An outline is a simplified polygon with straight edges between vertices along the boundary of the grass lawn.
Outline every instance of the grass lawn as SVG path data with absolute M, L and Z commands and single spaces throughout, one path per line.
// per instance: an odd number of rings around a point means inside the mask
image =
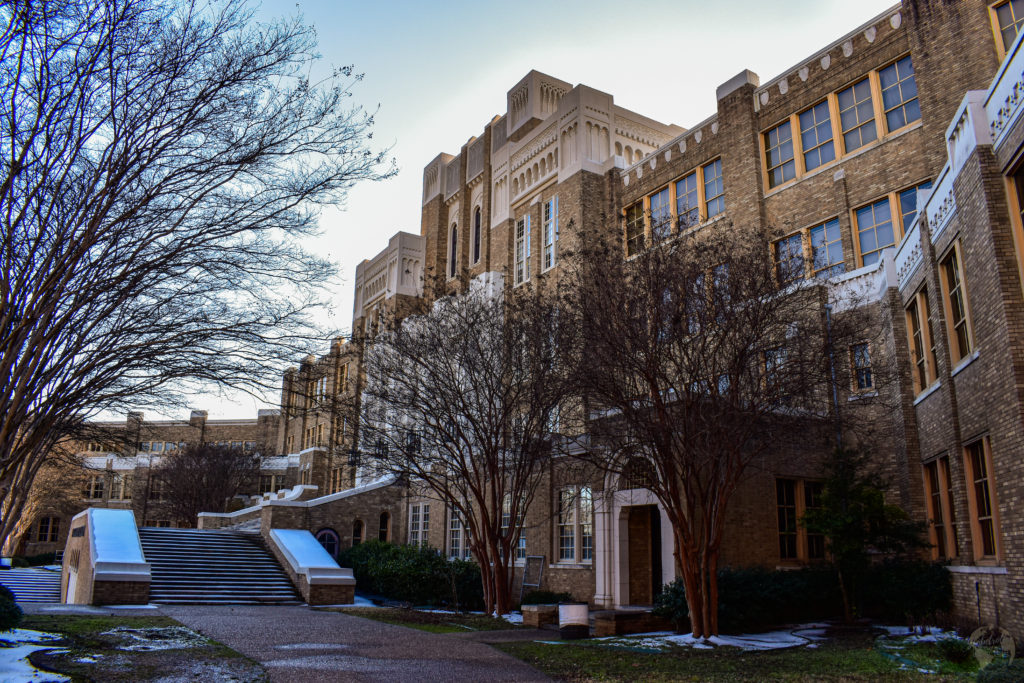
M 393 608 L 349 608 L 324 608 L 330 611 L 337 611 L 361 617 L 435 633 L 450 633 L 472 631 L 506 630 L 521 628 L 502 619 L 498 619 L 482 614 L 426 612 L 413 609 Z
M 54 651 L 38 651 L 29 658 L 39 668 L 64 674 L 76 682 L 95 681 L 113 682 L 142 681 L 163 679 L 180 680 L 230 680 L 252 682 L 267 681 L 266 675 L 261 665 L 229 648 L 192 632 L 173 619 L 161 616 L 131 617 L 117 617 L 59 614 L 25 615 L 21 628 L 63 635 L 62 640 L 53 642 Z
M 622 646 L 625 639 L 618 639 L 613 643 L 593 639 L 553 644 L 535 642 L 496 644 L 497 648 L 524 661 L 557 680 L 578 681 L 677 681 L 681 680 L 737 682 L 744 681 L 872 681 L 972 681 L 976 665 L 973 660 L 965 665 L 950 665 L 938 674 L 924 674 L 879 652 L 872 634 L 848 634 L 820 642 L 816 648 L 801 647 L 781 650 L 745 651 L 730 647 L 702 650 L 673 646 L 661 652 L 639 651 Z M 927 666 L 938 657 L 938 648 L 932 644 L 907 644 L 899 653 L 904 658 Z

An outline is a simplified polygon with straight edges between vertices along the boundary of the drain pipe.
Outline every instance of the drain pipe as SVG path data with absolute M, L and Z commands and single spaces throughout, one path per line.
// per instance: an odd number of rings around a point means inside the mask
M 835 413 L 836 435 L 836 447 L 838 451 L 842 446 L 842 429 L 836 375 L 833 343 L 831 334 L 832 330 L 831 316 L 832 308 L 831 304 L 826 303 L 824 306 L 826 320 L 827 343 L 831 380 L 833 408 Z

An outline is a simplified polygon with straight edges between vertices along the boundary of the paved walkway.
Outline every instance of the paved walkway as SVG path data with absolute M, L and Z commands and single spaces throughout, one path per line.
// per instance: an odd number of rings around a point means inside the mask
M 306 683 L 344 681 L 431 681 L 450 680 L 473 681 L 544 681 L 548 679 L 531 667 L 481 642 L 392 625 L 335 612 L 313 610 L 306 607 L 256 606 L 161 606 L 160 612 L 260 662 L 266 667 L 272 681 Z

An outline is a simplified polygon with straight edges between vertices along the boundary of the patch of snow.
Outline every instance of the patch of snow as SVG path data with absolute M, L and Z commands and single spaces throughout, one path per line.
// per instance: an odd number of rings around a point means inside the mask
M 521 613 L 509 613 L 502 616 L 505 620 L 511 624 L 521 625 L 523 622 L 523 617 Z
M 11 645 L 3 648 L 0 658 L 0 681 L 7 683 L 29 683 L 70 680 L 68 677 L 38 670 L 27 659 L 33 652 L 52 648 L 50 641 L 60 640 L 60 635 L 24 629 L 16 629 L 10 632 L 0 633 L 0 642 Z
M 102 655 L 92 655 L 90 656 L 86 656 L 80 657 L 74 660 L 75 662 L 80 663 L 97 663 L 101 659 Z
M 808 639 L 794 634 L 788 631 L 776 631 L 760 634 L 746 634 L 731 636 L 714 636 L 707 639 L 695 638 L 692 633 L 684 635 L 666 637 L 665 640 L 679 645 L 705 649 L 714 646 L 722 646 L 735 647 L 745 650 L 768 650 L 802 646 L 808 644 Z
M 560 645 L 565 645 L 569 643 L 569 641 L 534 641 L 539 644 Z
M 101 634 L 118 637 L 122 641 L 116 648 L 127 651 L 151 651 L 173 649 L 185 649 L 199 647 L 206 645 L 210 642 L 201 635 L 187 628 L 180 626 L 166 627 L 135 628 L 127 627 L 117 627 Z
M 144 605 L 103 605 L 104 609 L 132 610 L 139 609 L 159 609 L 160 606 L 155 604 L 148 604 Z
M 355 595 L 353 605 L 363 607 L 380 607 L 369 599 L 359 595 Z

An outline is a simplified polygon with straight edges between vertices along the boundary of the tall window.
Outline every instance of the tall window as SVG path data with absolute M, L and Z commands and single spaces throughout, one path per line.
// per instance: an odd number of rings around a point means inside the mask
M 957 363 L 971 353 L 972 347 L 971 335 L 965 289 L 962 274 L 961 246 L 959 242 L 954 242 L 948 254 L 941 262 L 941 279 L 946 317 L 947 331 L 950 341 L 950 347 L 953 363 Z
M 104 497 L 105 479 L 105 475 L 99 474 L 90 476 L 85 488 L 84 497 L 90 499 L 101 499 Z
M 474 211 L 472 241 L 472 263 L 476 264 L 480 261 L 481 251 L 482 225 L 482 217 L 481 208 L 477 207 Z
M 914 295 L 906 309 L 906 314 L 911 360 L 914 365 L 914 375 L 915 393 L 920 393 L 929 387 L 937 377 L 937 357 L 929 325 L 929 313 L 926 289 L 922 289 Z
M 776 500 L 779 552 L 780 559 L 794 561 L 820 560 L 825 558 L 825 540 L 824 536 L 807 532 L 799 523 L 799 519 L 808 511 L 821 507 L 823 483 L 791 479 L 776 479 Z
M 111 499 L 124 500 L 130 500 L 132 496 L 132 478 L 130 474 L 115 473 L 112 478 L 111 495 Z
M 932 545 L 932 555 L 934 559 L 949 559 L 957 556 L 957 545 L 955 527 L 955 518 L 952 500 L 951 482 L 948 456 L 943 456 L 924 465 L 924 474 L 927 498 L 929 534 Z
M 797 526 L 796 481 L 788 479 L 776 479 L 777 512 L 779 545 L 779 554 L 781 560 L 798 559 L 797 544 Z
M 777 276 L 780 283 L 784 285 L 802 279 L 804 275 L 804 264 L 802 234 L 797 233 L 775 242 L 775 260 Z
M 526 215 L 518 220 L 516 224 L 515 255 L 515 285 L 522 284 L 530 279 L 530 216 Z
M 43 517 L 38 520 L 36 538 L 36 542 L 54 543 L 58 542 L 60 529 L 60 518 L 56 517 Z
M 828 101 L 826 100 L 799 114 L 801 137 L 805 170 L 810 171 L 836 158 Z
M 379 519 L 378 540 L 385 542 L 390 541 L 390 513 L 386 511 L 380 513 Z
M 428 503 L 410 505 L 410 522 L 409 543 L 415 545 L 420 544 L 425 545 L 428 543 L 430 514 L 430 507 Z
M 870 81 L 866 78 L 861 81 L 838 93 L 837 97 L 844 147 L 847 152 L 853 151 L 877 139 L 877 133 Z
M 856 392 L 868 391 L 874 388 L 869 347 L 867 342 L 855 344 L 850 347 L 850 357 L 853 380 L 853 384 L 852 389 Z
M 338 369 L 337 390 L 338 393 L 343 393 L 348 391 L 349 371 L 349 367 L 348 363 L 339 365 Z
M 625 232 L 627 256 L 631 256 L 640 252 L 644 247 L 644 216 L 643 203 L 639 202 L 632 205 L 626 209 L 626 219 Z
M 920 119 L 921 115 L 913 66 L 909 55 L 879 71 L 879 76 L 884 113 L 888 130 L 893 131 Z
M 149 499 L 158 502 L 166 500 L 166 483 L 161 477 L 155 476 L 150 480 Z
M 593 561 L 593 499 L 592 490 L 586 486 L 571 486 L 559 490 L 558 529 L 558 562 L 588 563 Z
M 542 269 L 546 270 L 557 264 L 557 243 L 559 236 L 558 211 L 558 198 L 557 196 L 544 203 L 543 210 L 543 224 L 542 228 L 543 238 Z
M 516 528 L 515 533 L 518 533 L 517 541 L 513 549 L 513 560 L 518 561 L 523 561 L 526 557 L 526 539 L 523 527 L 524 511 L 521 504 L 516 516 Z M 502 535 L 507 537 L 512 533 L 511 494 L 504 494 L 501 523 Z
M 968 480 L 968 499 L 975 560 L 995 560 L 999 554 L 999 537 L 998 515 L 994 495 L 994 488 L 991 477 L 991 454 L 987 437 L 968 445 L 965 449 L 965 469 Z
M 449 262 L 448 274 L 449 278 L 455 277 L 457 270 L 458 240 L 458 229 L 456 224 L 453 224 L 450 229 Z
M 844 256 L 838 219 L 833 219 L 820 225 L 810 228 L 809 233 L 812 256 L 812 268 L 814 277 L 829 277 L 844 273 Z
M 993 6 L 994 18 L 998 32 L 1000 45 L 999 46 L 1001 54 L 1005 55 L 1014 41 L 1024 21 L 1024 0 L 1006 0 Z
M 884 199 L 855 211 L 861 260 L 864 265 L 870 265 L 878 262 L 884 249 L 896 245 L 889 199 Z
M 449 523 L 448 545 L 449 549 L 449 557 L 456 559 L 463 559 L 467 560 L 471 559 L 470 541 L 471 541 L 468 529 L 457 512 L 453 510 L 450 512 Z
M 656 242 L 665 239 L 670 235 L 671 227 L 671 221 L 670 192 L 668 186 L 649 196 L 651 224 L 651 231 L 652 241 Z
M 721 159 L 718 159 L 702 167 L 702 176 L 704 188 L 706 211 L 706 218 L 710 219 L 724 211 L 724 186 L 722 175 Z
M 676 211 L 678 226 L 681 230 L 697 225 L 700 220 L 700 205 L 698 197 L 697 171 L 693 171 L 675 183 L 676 199 Z
M 796 168 L 794 158 L 794 148 L 792 138 L 792 126 L 789 120 L 763 134 L 764 139 L 769 189 L 778 186 L 796 177 Z
M 918 192 L 922 190 L 931 189 L 932 182 L 926 182 L 899 192 L 897 196 L 900 209 L 901 222 L 901 226 L 904 233 L 909 230 L 917 214 L 918 208 Z

